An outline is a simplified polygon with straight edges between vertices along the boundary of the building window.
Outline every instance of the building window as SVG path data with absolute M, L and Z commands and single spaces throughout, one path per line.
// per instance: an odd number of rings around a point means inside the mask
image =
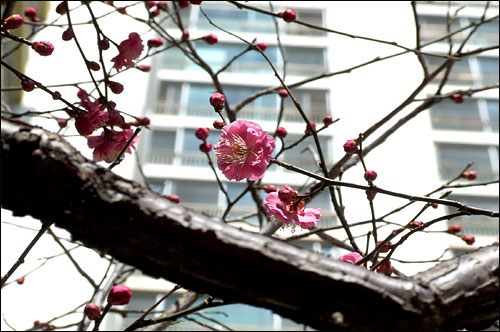
M 168 82 L 164 81 L 160 83 L 157 100 L 155 107 L 155 114 L 179 115 L 181 97 L 182 89 L 182 83 Z
M 464 234 L 478 236 L 494 236 L 498 237 L 499 231 L 499 225 L 497 220 L 490 218 L 492 217 L 472 215 L 473 216 L 463 216 L 459 218 L 455 218 L 447 223 L 450 224 L 458 224 L 462 226 L 462 233 Z M 496 211 L 499 211 L 499 202 L 498 197 L 487 197 L 467 196 L 451 195 L 449 199 L 458 201 L 470 206 Z M 453 207 L 448 207 L 449 214 L 458 212 L 458 209 Z
M 291 149 L 285 151 L 280 158 L 285 162 L 312 172 L 317 172 L 320 170 L 317 164 L 314 156 L 311 150 L 316 154 L 317 152 L 316 146 L 313 137 L 309 136 Z M 331 162 L 333 156 L 331 152 L 331 137 L 319 136 L 319 140 L 326 163 Z M 290 134 L 284 139 L 286 147 L 292 144 L 303 136 Z M 281 147 L 280 140 L 277 140 L 277 146 L 275 151 L 280 151 Z
M 172 130 L 153 130 L 151 137 L 151 148 L 148 154 L 147 158 L 147 162 L 155 164 L 172 164 L 174 160 L 175 154 L 175 148 L 176 132 Z
M 450 144 L 448 143 L 437 143 L 437 151 L 440 175 L 443 180 L 448 180 L 459 175 L 460 172 L 469 162 L 474 161 L 474 165 L 469 169 L 477 171 L 477 178 L 479 181 L 492 180 L 498 178 L 498 147 L 481 145 Z
M 181 160 L 181 165 L 190 166 L 195 166 L 204 167 L 208 166 L 208 160 L 206 155 L 200 151 L 199 147 L 203 142 L 195 136 L 195 129 L 184 129 L 184 132 L 182 144 L 182 153 L 180 154 Z M 218 143 L 220 135 L 220 132 L 216 131 L 212 131 L 206 140 L 206 141 L 214 146 L 214 145 Z
M 489 131 L 498 132 L 499 110 L 499 104 L 498 100 L 489 100 L 467 99 L 461 104 L 457 104 L 447 98 L 431 108 L 431 115 L 432 125 L 434 129 L 447 130 L 482 131 Z

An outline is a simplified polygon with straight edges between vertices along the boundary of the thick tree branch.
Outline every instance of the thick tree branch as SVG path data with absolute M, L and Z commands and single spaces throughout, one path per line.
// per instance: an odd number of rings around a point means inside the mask
M 242 302 L 270 309 L 284 316 L 319 329 L 342 330 L 427 330 L 431 329 L 452 330 L 464 328 L 479 329 L 489 326 L 498 318 L 498 245 L 489 246 L 472 253 L 443 263 L 408 280 L 387 277 L 319 254 L 304 250 L 263 235 L 245 232 L 224 223 L 218 219 L 199 214 L 172 203 L 135 182 L 124 179 L 86 159 L 75 149 L 61 138 L 40 128 L 25 125 L 18 121 L 2 119 L 2 207 L 13 211 L 15 215 L 27 215 L 52 221 L 72 234 L 73 239 L 136 267 L 152 276 L 165 278 L 197 292 L 210 294 L 228 301 Z

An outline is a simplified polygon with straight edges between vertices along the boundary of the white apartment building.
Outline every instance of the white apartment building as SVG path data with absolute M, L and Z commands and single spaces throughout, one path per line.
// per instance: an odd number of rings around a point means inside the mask
M 210 127 L 209 143 L 216 144 L 221 133 L 211 126 L 217 115 L 207 100 L 216 91 L 209 76 L 175 47 L 151 60 L 153 69 L 149 74 L 127 73 L 126 89 L 135 93 L 116 97 L 118 106 L 129 105 L 127 112 L 150 117 L 152 130 L 143 130 L 137 151 L 144 174 L 152 189 L 158 193 L 179 195 L 183 205 L 212 216 L 221 216 L 227 205 L 204 153 L 199 151 L 200 140 L 193 134 L 198 127 Z M 378 171 L 377 186 L 406 194 L 424 195 L 458 174 L 470 160 L 476 163 L 469 169 L 478 171 L 477 182 L 499 179 L 498 121 L 499 111 L 498 88 L 473 94 L 460 104 L 446 99 L 418 115 L 388 138 L 386 142 L 365 157 L 367 168 Z M 421 82 L 423 74 L 416 56 L 412 52 L 358 68 L 350 72 L 311 82 L 292 90 L 308 116 L 320 129 L 324 116 L 330 115 L 341 120 L 318 134 L 326 161 L 329 167 L 345 155 L 342 146 L 346 140 L 353 139 L 398 106 Z M 201 8 L 217 25 L 234 33 L 248 41 L 265 42 L 269 45 L 265 52 L 281 75 L 286 68 L 285 83 L 292 84 L 320 74 L 341 71 L 371 60 L 400 52 L 400 48 L 371 41 L 318 31 L 296 24 L 277 20 L 282 49 L 278 45 L 275 23 L 271 17 L 254 11 L 240 10 L 233 5 L 222 1 L 204 1 Z M 411 48 L 415 48 L 415 26 L 410 2 L 305 2 L 273 2 L 274 13 L 292 7 L 297 13 L 297 19 L 338 31 L 397 43 Z M 476 243 L 472 246 L 466 245 L 459 237 L 440 232 L 449 226 L 445 223 L 437 223 L 424 234 L 416 234 L 397 250 L 392 263 L 398 270 L 410 275 L 426 269 L 436 263 L 404 264 L 397 260 L 432 260 L 448 249 L 443 258 L 450 258 L 459 253 L 498 240 L 498 220 L 482 217 L 468 217 L 450 222 L 461 224 L 464 234 L 475 235 Z M 219 78 L 229 105 L 233 107 L 247 96 L 279 83 L 266 62 L 257 51 L 249 51 L 235 61 Z M 217 45 L 209 45 L 201 40 L 194 43 L 199 55 L 216 71 L 248 46 L 210 25 L 198 6 L 191 5 L 181 11 L 185 27 L 194 39 L 214 32 L 218 38 Z M 478 20 L 483 13 L 484 1 L 453 2 L 450 10 L 446 1 L 419 1 L 417 7 L 423 44 L 446 35 L 446 15 L 462 6 L 451 25 L 452 31 Z M 305 124 L 289 98 L 283 99 L 277 94 L 267 94 L 246 105 L 238 114 L 238 118 L 257 122 L 270 134 L 274 133 L 282 100 L 285 104 L 281 125 L 287 129 L 286 146 L 304 135 Z M 442 93 L 498 83 L 498 48 L 456 62 Z M 216 313 L 210 316 L 237 330 L 298 330 L 303 326 L 264 309 L 238 304 L 215 309 L 227 314 Z M 127 284 L 135 293 L 127 309 L 143 309 L 150 306 L 174 285 L 164 280 L 153 279 L 138 273 L 128 279 Z M 479 207 L 498 210 L 498 184 L 454 189 L 451 198 Z M 364 191 L 341 188 L 346 218 L 351 223 L 372 219 Z M 315 147 L 311 135 L 297 146 L 285 152 L 281 160 L 312 171 L 318 170 L 309 146 Z M 273 165 L 261 183 L 300 188 L 307 182 L 305 177 Z M 480 27 L 463 51 L 498 44 L 498 19 Z M 328 227 L 340 224 L 326 191 L 309 203 L 310 207 L 321 208 L 323 217 L 317 226 Z M 347 252 L 323 241 L 315 235 L 294 244 L 335 258 Z M 403 205 L 406 201 L 378 194 L 373 203 L 377 217 Z M 255 203 L 248 192 L 231 210 L 230 218 L 256 212 Z M 126 318 L 109 314 L 102 327 L 109 330 L 124 329 L 139 315 L 130 313 Z M 114 170 L 121 175 L 143 182 L 133 157 L 127 156 L 124 163 Z M 218 171 L 220 179 L 232 200 L 247 187 L 246 182 L 229 181 Z M 420 209 L 423 204 L 415 204 L 410 208 L 386 219 L 404 226 Z M 366 140 L 365 147 L 419 104 L 415 102 Z M 360 164 L 345 172 L 342 180 L 366 185 Z M 447 55 L 448 41 L 444 40 L 423 48 L 424 52 Z M 168 330 L 207 330 L 192 321 L 182 320 Z M 441 206 L 436 209 L 428 209 L 420 218 L 427 221 L 452 211 Z M 416 97 L 421 100 L 434 94 L 439 83 L 440 75 Z M 255 217 L 234 225 L 258 231 L 258 221 Z M 25 94 L 22 105 L 39 109 L 33 95 Z M 426 55 L 430 69 L 437 67 L 445 59 Z M 486 18 L 498 15 L 498 2 L 491 2 Z M 353 228 L 354 236 L 361 236 L 371 229 L 370 225 Z M 166 22 L 164 26 L 172 36 L 180 36 L 179 28 Z M 178 291 L 157 309 L 165 309 L 183 293 Z M 383 239 L 395 227 L 390 225 L 379 229 L 379 239 Z M 270 10 L 268 2 L 244 2 L 250 5 Z M 347 236 L 342 229 L 328 233 L 344 241 Z M 74 141 L 86 156 L 91 156 L 83 141 Z M 28 71 L 40 64 L 40 59 L 29 59 Z M 467 35 L 465 31 L 452 37 L 455 45 Z M 360 248 L 366 248 L 366 237 L 355 237 Z M 276 232 L 281 237 L 292 235 L 288 229 Z M 6 304 L 18 293 L 12 292 L 1 303 Z M 192 316 L 218 328 L 217 324 Z M 133 30 L 125 29 L 123 39 Z M 82 299 L 89 295 L 81 288 Z

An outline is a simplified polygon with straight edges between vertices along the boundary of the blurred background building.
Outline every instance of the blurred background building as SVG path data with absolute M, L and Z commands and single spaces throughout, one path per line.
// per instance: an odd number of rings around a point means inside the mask
M 212 216 L 222 216 L 227 204 L 204 154 L 199 151 L 200 140 L 193 134 L 198 127 L 211 127 L 208 143 L 217 144 L 220 133 L 211 126 L 217 115 L 207 100 L 216 91 L 209 75 L 174 48 L 150 60 L 153 70 L 147 75 L 140 73 L 124 73 L 125 90 L 134 92 L 117 98 L 118 109 L 151 118 L 150 130 L 142 131 L 137 153 L 142 166 L 140 172 L 133 157 L 129 156 L 114 170 L 123 176 L 143 182 L 142 172 L 153 190 L 161 194 L 179 194 L 182 205 Z M 457 175 L 471 160 L 479 182 L 493 180 L 499 177 L 498 135 L 499 111 L 498 88 L 473 94 L 461 103 L 446 99 L 418 115 L 366 157 L 367 168 L 378 171 L 377 186 L 399 192 L 424 195 Z M 291 90 L 311 120 L 321 127 L 323 118 L 328 114 L 341 120 L 318 134 L 327 165 L 331 166 L 345 154 L 341 146 L 348 139 L 353 139 L 398 106 L 422 82 L 423 74 L 416 55 L 410 53 L 309 83 Z M 317 75 L 345 70 L 376 58 L 394 54 L 402 50 L 392 46 L 324 32 L 269 17 L 254 11 L 240 10 L 229 2 L 203 2 L 201 8 L 217 25 L 234 33 L 248 41 L 265 42 L 269 45 L 265 52 L 288 85 Z M 415 25 L 410 2 L 274 2 L 271 10 L 268 3 L 245 2 L 277 13 L 289 7 L 296 10 L 298 20 L 352 34 L 390 41 L 413 48 L 415 44 Z M 410 275 L 426 269 L 436 263 L 402 264 L 400 260 L 434 260 L 443 253 L 445 258 L 498 240 L 498 220 L 474 216 L 450 221 L 462 226 L 464 234 L 475 235 L 476 243 L 470 247 L 457 236 L 441 232 L 449 226 L 445 223 L 436 224 L 425 234 L 416 234 L 394 255 L 393 266 Z M 422 45 L 481 19 L 486 1 L 447 2 L 442 1 L 418 1 L 417 5 Z M 249 95 L 279 83 L 270 67 L 258 52 L 251 50 L 232 63 L 219 77 L 229 104 L 232 108 Z M 218 34 L 218 44 L 210 45 L 201 40 L 194 43 L 198 54 L 216 71 L 247 47 L 241 41 L 220 31 L 209 23 L 198 6 L 191 5 L 180 11 L 185 27 L 193 39 L 212 33 Z M 282 102 L 283 118 L 280 125 L 287 129 L 286 146 L 303 136 L 305 125 L 290 99 L 273 93 L 262 96 L 240 110 L 237 118 L 256 121 L 270 134 L 274 133 Z M 442 93 L 485 86 L 498 83 L 498 48 L 455 62 Z M 267 310 L 239 304 L 214 309 L 210 316 L 236 330 L 296 330 L 304 327 Z M 126 309 L 143 309 L 149 307 L 174 285 L 163 280 L 153 279 L 137 273 L 127 280 L 135 295 Z M 474 206 L 499 210 L 497 185 L 453 189 L 451 198 Z M 358 190 L 342 189 L 346 217 L 351 222 L 369 220 L 371 216 L 365 193 Z M 314 156 L 314 140 L 310 137 L 283 154 L 282 160 L 314 172 L 319 172 Z M 481 26 L 466 44 L 465 51 L 498 44 L 498 18 Z M 263 180 L 263 184 L 289 185 L 299 189 L 309 182 L 303 176 L 272 165 Z M 321 227 L 336 226 L 338 222 L 327 193 L 323 192 L 308 205 L 322 210 Z M 293 244 L 337 258 L 346 251 L 312 236 Z M 378 194 L 374 202 L 377 216 L 384 214 L 407 202 Z M 256 212 L 256 206 L 249 193 L 232 208 L 229 219 Z M 140 315 L 131 313 L 126 316 L 110 315 L 104 324 L 104 329 L 124 329 Z M 245 182 L 228 181 L 219 171 L 219 177 L 232 200 L 248 186 Z M 426 53 L 447 55 L 449 50 L 449 39 L 444 39 L 423 48 Z M 387 219 L 402 225 L 407 223 L 423 206 L 414 207 Z M 359 164 L 345 173 L 343 180 L 364 184 L 363 169 Z M 168 330 L 204 330 L 208 329 L 190 320 L 181 320 Z M 429 209 L 420 217 L 423 222 L 454 211 L 441 206 L 436 209 Z M 418 100 L 434 95 L 442 78 L 441 74 L 417 96 Z M 25 95 L 20 108 L 42 110 L 39 101 L 30 93 Z M 42 74 L 41 59 L 29 58 L 28 71 Z M 235 226 L 257 231 L 258 219 L 254 217 Z M 439 66 L 445 58 L 425 55 L 430 70 Z M 455 51 L 471 28 L 451 36 Z M 180 36 L 180 29 L 166 20 L 163 27 L 173 36 Z M 498 16 L 498 2 L 491 2 L 486 17 Z M 165 309 L 183 293 L 178 291 L 157 309 Z M 355 236 L 365 235 L 371 226 L 353 228 Z M 73 138 L 84 154 L 91 156 L 83 141 Z M 347 237 L 342 229 L 329 232 L 342 241 Z M 379 130 L 387 130 L 403 117 L 399 115 Z M 378 238 L 388 235 L 392 227 L 382 227 Z M 55 71 L 52 78 L 55 84 L 65 73 Z M 225 328 L 200 317 L 189 316 L 219 328 Z M 292 235 L 288 229 L 276 232 L 281 237 Z M 366 247 L 366 238 L 357 238 L 360 248 Z M 132 27 L 122 32 L 122 40 L 132 31 Z M 418 105 L 417 101 L 408 106 L 408 113 Z M 11 298 L 2 296 L 2 303 L 7 305 Z M 10 265 L 2 263 L 2 276 Z M 374 141 L 375 136 L 367 139 L 366 145 Z M 275 35 L 278 30 L 281 48 Z M 144 39 L 155 37 L 150 32 Z M 458 183 L 472 183 L 461 179 Z

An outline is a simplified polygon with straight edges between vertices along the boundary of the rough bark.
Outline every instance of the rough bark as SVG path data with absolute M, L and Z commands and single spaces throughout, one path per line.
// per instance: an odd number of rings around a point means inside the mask
M 153 277 L 162 277 L 197 292 L 210 294 L 216 297 L 268 308 L 284 316 L 318 329 L 341 330 L 421 330 L 438 329 L 445 330 L 465 328 L 478 329 L 490 326 L 498 317 L 498 245 L 489 246 L 472 253 L 443 263 L 408 280 L 391 278 L 302 249 L 263 235 L 246 232 L 212 218 L 171 203 L 138 183 L 124 179 L 88 160 L 62 138 L 39 128 L 28 126 L 16 121 L 2 119 L 2 207 L 11 210 L 17 215 L 30 215 L 41 220 L 50 220 L 71 233 L 73 239 L 136 267 Z

